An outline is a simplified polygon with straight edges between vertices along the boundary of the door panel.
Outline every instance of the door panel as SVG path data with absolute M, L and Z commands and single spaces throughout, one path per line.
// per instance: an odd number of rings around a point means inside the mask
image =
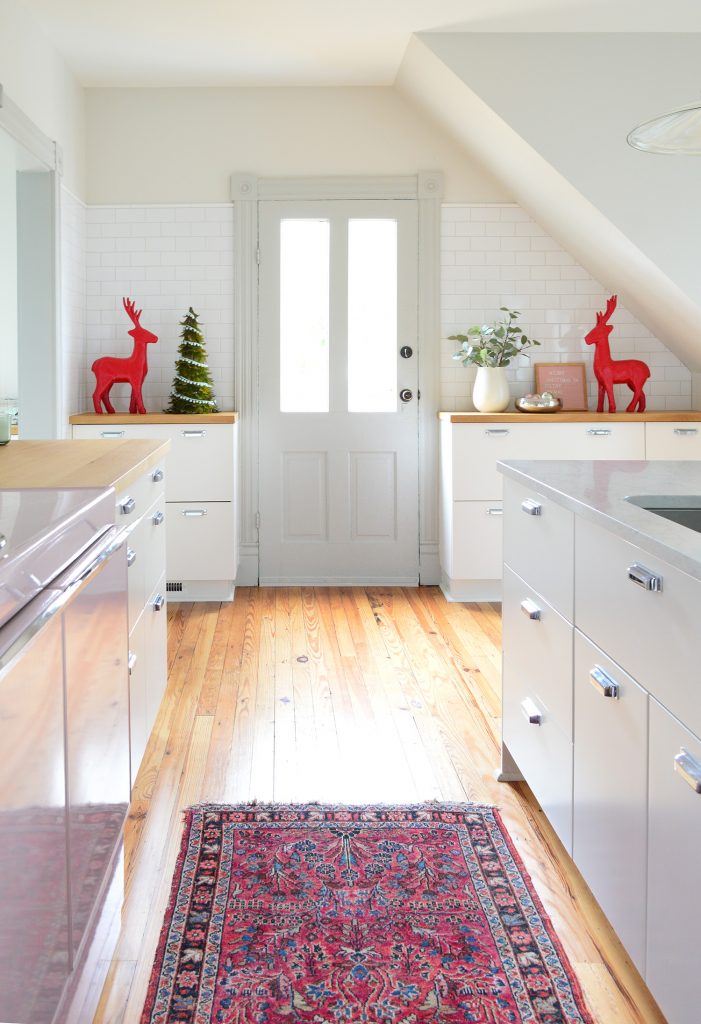
M 259 205 L 260 225 L 260 582 L 266 585 L 395 583 L 418 584 L 417 230 L 415 201 L 372 201 L 265 203 Z M 399 349 L 409 345 L 413 356 L 401 359 Z

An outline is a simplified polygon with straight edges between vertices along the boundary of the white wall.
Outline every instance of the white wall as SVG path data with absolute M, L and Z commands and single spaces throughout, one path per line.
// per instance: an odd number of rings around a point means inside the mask
M 148 371 L 143 390 L 144 402 L 148 412 L 162 412 L 168 404 L 180 339 L 180 322 L 191 304 L 199 314 L 219 410 L 233 410 L 233 206 L 212 204 L 183 206 L 97 206 L 87 208 L 87 350 L 82 369 L 90 412 L 95 380 L 90 368 L 95 359 L 103 355 L 130 356 L 134 344 L 127 332 L 133 327 L 123 308 L 122 297 L 131 297 L 142 311 L 141 323 L 159 337 L 158 343 L 148 345 Z M 111 398 L 117 411 L 128 411 L 130 389 L 125 385 L 114 385 Z
M 64 153 L 64 183 L 73 192 L 84 198 L 86 191 L 85 162 L 85 116 L 84 93 L 60 56 L 43 32 L 21 3 L 16 0 L 0 0 L 0 83 L 11 100 L 50 138 L 59 142 Z
M 87 410 L 86 337 L 86 230 L 87 210 L 85 204 L 66 189 L 62 189 L 61 196 L 61 305 L 63 352 L 62 379 L 63 405 L 66 416 Z
M 17 162 L 14 142 L 0 128 L 0 401 L 6 398 L 16 400 L 18 392 L 17 298 L 17 223 L 16 182 Z
M 540 340 L 542 344 L 514 362 L 507 370 L 514 398 L 534 390 L 533 362 L 585 362 L 590 409 L 597 409 L 597 383 L 593 371 L 593 349 L 584 342 L 584 335 L 594 326 L 596 310 L 604 310 L 610 293 L 570 256 L 519 206 L 507 204 L 487 205 L 451 205 L 443 208 L 441 265 L 442 275 L 441 407 L 447 411 L 472 410 L 471 392 L 476 370 L 451 359 L 460 343 L 448 340 L 449 335 L 466 332 L 467 327 L 500 318 L 502 305 L 522 312 L 519 322 L 528 335 Z M 611 349 L 614 358 L 639 358 L 649 364 L 652 373 L 645 387 L 648 410 L 690 409 L 691 405 L 691 375 L 688 369 L 619 303 L 612 319 Z M 618 411 L 624 411 L 633 393 L 623 384 L 614 389 Z
M 446 198 L 458 201 L 503 201 L 513 198 L 431 119 L 391 88 L 176 88 L 168 89 L 89 89 L 87 95 L 89 203 L 133 203 L 226 202 L 229 198 L 229 175 L 235 171 L 248 171 L 263 177 L 346 174 L 408 174 L 423 169 L 443 169 L 446 179 Z
M 699 98 L 698 54 L 701 36 L 695 33 L 569 33 L 422 34 L 420 38 L 524 139 L 584 195 L 696 302 L 701 302 L 700 244 L 701 233 L 700 162 L 699 157 L 672 157 L 640 153 L 626 144 L 626 135 L 636 124 Z

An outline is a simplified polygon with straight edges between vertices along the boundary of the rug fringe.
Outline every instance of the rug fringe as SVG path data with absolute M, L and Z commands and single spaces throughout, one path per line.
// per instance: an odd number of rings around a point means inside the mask
M 183 816 L 198 811 L 244 810 L 250 808 L 267 811 L 271 811 L 286 807 L 300 809 L 308 807 L 315 807 L 333 809 L 345 809 L 353 811 L 371 808 L 385 809 L 394 808 L 410 809 L 439 808 L 443 810 L 463 812 L 467 809 L 496 811 L 496 805 L 478 803 L 470 801 L 444 801 L 433 799 L 409 803 L 376 801 L 369 803 L 352 803 L 325 801 L 261 801 L 253 799 L 234 803 L 222 802 L 206 802 L 190 805 L 182 811 Z

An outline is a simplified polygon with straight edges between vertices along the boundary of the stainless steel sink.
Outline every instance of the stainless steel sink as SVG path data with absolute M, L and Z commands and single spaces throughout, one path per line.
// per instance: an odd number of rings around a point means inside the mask
M 701 495 L 635 495 L 624 498 L 630 503 L 673 522 L 677 523 L 697 532 L 701 533 Z

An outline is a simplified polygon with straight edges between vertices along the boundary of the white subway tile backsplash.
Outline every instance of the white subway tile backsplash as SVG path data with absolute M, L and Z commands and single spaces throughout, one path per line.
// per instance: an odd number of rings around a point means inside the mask
M 471 394 L 475 368 L 464 368 L 451 358 L 457 344 L 447 339 L 450 334 L 463 333 L 468 326 L 497 318 L 501 305 L 521 310 L 520 322 L 528 335 L 538 338 L 543 344 L 530 352 L 533 362 L 584 362 L 587 368 L 589 408 L 596 409 L 598 386 L 593 373 L 593 351 L 583 338 L 594 324 L 596 311 L 604 309 L 609 293 L 518 206 L 510 205 L 468 205 L 443 208 L 442 303 L 443 338 L 440 349 L 441 407 L 448 411 L 472 409 Z M 614 356 L 645 359 L 652 371 L 646 390 L 648 409 L 670 410 L 687 409 L 691 407 L 691 379 L 689 370 L 620 304 L 614 313 L 611 346 Z M 534 387 L 532 363 L 522 357 L 508 369 L 515 395 Z M 616 386 L 617 407 L 624 410 L 630 400 L 630 390 L 624 386 Z
M 78 376 L 83 380 L 82 408 L 88 408 L 94 383 L 90 369 L 93 359 L 104 354 L 129 355 L 132 342 L 127 332 L 131 326 L 122 308 L 122 297 L 129 296 L 143 309 L 142 322 L 160 338 L 149 350 L 149 371 L 144 384 L 145 405 L 152 412 L 167 407 L 180 337 L 180 322 L 191 304 L 200 316 L 219 408 L 233 409 L 233 208 L 227 205 L 189 206 L 96 207 L 87 209 L 88 251 L 91 258 L 86 274 L 90 294 L 84 296 L 86 347 Z M 113 393 L 117 408 L 128 408 L 128 388 L 115 386 Z

